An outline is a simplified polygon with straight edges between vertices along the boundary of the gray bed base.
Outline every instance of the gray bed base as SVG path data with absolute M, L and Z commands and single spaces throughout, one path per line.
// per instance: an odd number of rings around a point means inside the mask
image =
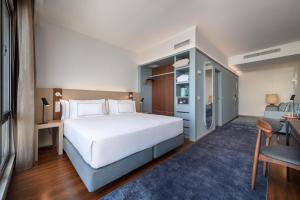
M 83 159 L 80 154 L 77 150 L 68 139 L 64 137 L 64 150 L 68 156 L 77 172 L 87 188 L 89 192 L 92 192 L 121 177 L 158 157 L 179 146 L 184 143 L 184 134 L 180 134 L 180 135 L 162 142 L 154 146 L 129 156 L 106 166 L 96 169 L 89 166 Z

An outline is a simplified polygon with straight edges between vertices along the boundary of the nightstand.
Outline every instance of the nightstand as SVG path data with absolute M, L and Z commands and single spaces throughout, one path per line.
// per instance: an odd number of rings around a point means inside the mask
M 61 155 L 63 152 L 63 122 L 59 120 L 52 120 L 54 121 L 49 121 L 45 124 L 36 124 L 35 127 L 35 139 L 34 143 L 35 155 L 35 161 L 38 161 L 38 146 L 39 130 L 51 128 L 58 128 L 58 133 L 56 136 L 56 146 L 58 154 Z

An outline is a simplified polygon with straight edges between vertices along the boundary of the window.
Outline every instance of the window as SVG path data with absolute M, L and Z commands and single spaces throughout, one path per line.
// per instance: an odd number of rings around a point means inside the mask
M 1 116 L 0 120 L 1 124 L 0 131 L 0 145 L 1 149 L 0 172 L 0 179 L 4 170 L 10 154 L 11 134 L 11 121 L 12 89 L 11 85 L 12 79 L 11 71 L 12 67 L 11 56 L 11 15 L 10 10 L 8 4 L 6 0 L 1 0 L 1 48 L 1 60 L 0 81 L 1 85 L 0 90 L 0 112 Z

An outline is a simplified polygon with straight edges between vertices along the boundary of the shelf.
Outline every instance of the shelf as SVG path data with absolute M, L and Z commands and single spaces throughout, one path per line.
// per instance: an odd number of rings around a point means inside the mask
M 189 81 L 185 81 L 187 82 L 176 82 L 177 85 L 182 85 L 189 84 Z
M 177 70 L 188 70 L 190 66 L 189 67 L 189 63 L 188 65 L 176 68 L 174 69 Z
M 178 98 L 189 98 L 189 96 L 175 96 Z
M 187 51 L 176 55 L 175 57 L 176 61 L 179 60 L 187 58 L 190 59 L 190 53 L 191 52 Z

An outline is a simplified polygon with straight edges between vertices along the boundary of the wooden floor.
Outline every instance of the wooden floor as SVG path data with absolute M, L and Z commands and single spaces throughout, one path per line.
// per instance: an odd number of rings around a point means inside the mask
M 160 158 L 153 161 L 147 164 L 142 167 L 99 190 L 92 193 L 88 192 L 69 160 L 66 154 L 59 156 L 57 155 L 56 150 L 51 147 L 45 148 L 39 150 L 39 161 L 32 169 L 21 172 L 14 172 L 11 185 L 8 191 L 7 199 L 16 200 L 48 200 L 53 199 L 57 200 L 64 199 L 70 199 L 74 200 L 78 199 L 83 200 L 87 199 L 89 200 L 98 199 L 124 184 L 136 178 L 160 163 L 165 160 L 168 159 L 177 153 L 183 151 L 193 143 L 186 141 L 184 145 L 181 147 L 168 153 Z
M 165 160 L 168 159 L 177 153 L 182 151 L 190 146 L 191 142 L 185 142 L 184 146 L 171 152 L 164 156 L 140 168 L 100 190 L 93 193 L 88 192 L 66 155 L 58 156 L 53 148 L 45 148 L 39 150 L 39 161 L 36 166 L 29 170 L 22 172 L 15 172 L 13 176 L 11 185 L 8 192 L 7 199 L 18 200 L 20 199 L 25 200 L 29 199 L 31 200 L 40 199 L 44 200 L 57 199 L 55 200 L 64 199 L 98 199 L 124 184 L 136 178 L 160 163 Z M 276 166 L 271 166 L 268 190 L 268 199 L 273 200 L 300 200 L 300 174 L 293 171 L 290 172 L 291 178 L 289 182 L 286 181 L 284 172 L 285 170 Z M 250 176 L 249 178 L 249 188 L 250 186 Z
M 297 171 L 289 169 L 289 181 L 287 181 L 286 174 L 286 168 L 280 167 L 276 165 L 272 165 L 270 168 L 270 175 L 268 181 L 268 199 L 271 200 L 299 200 L 300 198 L 300 175 L 299 171 Z M 262 174 L 257 174 L 260 175 Z

